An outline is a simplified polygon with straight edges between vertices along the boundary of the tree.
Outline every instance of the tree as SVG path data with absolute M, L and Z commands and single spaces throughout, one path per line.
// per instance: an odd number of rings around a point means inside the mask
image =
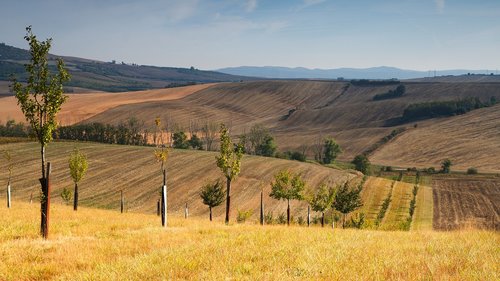
M 156 131 L 160 138 L 159 143 L 158 143 L 154 152 L 154 155 L 157 162 L 160 162 L 161 166 L 161 172 L 163 176 L 163 184 L 161 188 L 161 207 L 160 205 L 161 210 L 161 214 L 162 226 L 166 228 L 167 222 L 167 183 L 166 162 L 168 158 L 169 152 L 169 148 L 165 145 L 163 137 L 163 132 L 161 128 L 161 121 L 158 116 L 155 120 Z
M 29 63 L 25 65 L 28 76 L 27 82 L 25 86 L 14 79 L 12 87 L 21 110 L 29 123 L 34 134 L 40 145 L 41 159 L 41 171 L 42 177 L 40 178 L 41 188 L 41 232 L 44 238 L 48 239 L 48 231 L 50 199 L 50 184 L 49 180 L 50 168 L 50 162 L 45 168 L 46 158 L 46 146 L 52 140 L 53 132 L 57 127 L 57 122 L 56 117 L 67 97 L 63 93 L 63 83 L 69 80 L 70 76 L 65 68 L 64 63 L 62 59 L 58 59 L 56 66 L 58 72 L 54 74 L 49 71 L 48 56 L 52 39 L 48 39 L 44 41 L 38 41 L 30 26 L 26 28 L 27 33 L 24 38 L 30 45 L 30 54 L 31 58 Z
M 441 172 L 444 173 L 450 173 L 452 164 L 452 161 L 449 159 L 445 159 L 441 164 Z
M 70 204 L 70 202 L 73 196 L 71 190 L 68 188 L 64 187 L 60 195 L 63 200 L 66 204 Z
M 194 149 L 201 150 L 203 149 L 203 145 L 201 140 L 196 134 L 192 134 L 192 135 L 189 141 L 188 140 L 189 146 L 190 146 Z
M 181 149 L 185 149 L 189 148 L 189 142 L 188 142 L 186 134 L 182 131 L 178 131 L 180 132 L 175 132 L 173 135 L 173 147 L 176 148 Z
M 237 177 L 240 172 L 241 166 L 241 161 L 243 154 L 243 146 L 240 142 L 236 147 L 232 142 L 228 130 L 225 125 L 221 122 L 220 129 L 220 152 L 219 156 L 216 156 L 216 164 L 221 170 L 226 179 L 226 183 L 227 187 L 226 192 L 226 210 L 225 223 L 228 224 L 229 222 L 230 208 L 230 200 L 231 182 Z
M 76 147 L 71 154 L 69 160 L 70 174 L 73 180 L 75 185 L 74 192 L 74 211 L 77 211 L 78 205 L 78 183 L 82 180 L 85 175 L 88 168 L 88 164 L 87 160 L 86 155 L 79 151 Z
M 212 149 L 213 143 L 216 137 L 217 129 L 217 125 L 215 122 L 207 121 L 202 127 L 201 132 L 202 130 L 202 138 L 206 145 L 206 149 L 207 151 L 211 151 Z
M 332 207 L 336 210 L 343 214 L 342 228 L 346 227 L 345 226 L 346 215 L 355 210 L 363 205 L 361 199 L 360 193 L 362 189 L 361 188 L 361 184 L 358 188 L 350 189 L 348 182 L 344 183 L 346 184 L 341 185 L 338 189 L 336 193 L 335 199 L 333 202 Z
M 324 151 L 323 158 L 323 163 L 325 164 L 329 164 L 333 162 L 342 151 L 340 147 L 335 141 L 333 138 L 327 138 L 324 143 L 324 148 L 323 153 Z
M 302 193 L 305 187 L 305 183 L 299 174 L 294 174 L 287 170 L 283 170 L 274 175 L 274 180 L 271 184 L 272 191 L 269 196 L 278 200 L 287 200 L 287 224 L 290 225 L 290 200 L 303 200 L 303 195 Z
M 212 221 L 212 208 L 221 205 L 224 200 L 224 198 L 226 194 L 223 188 L 222 180 L 219 179 L 212 183 L 208 183 L 203 186 L 200 192 L 200 196 L 203 200 L 203 204 L 207 205 L 209 207 L 209 211 L 210 221 Z
M 321 183 L 312 196 L 309 201 L 313 211 L 320 212 L 322 213 L 321 223 L 324 228 L 324 223 L 325 213 L 332 205 L 335 198 L 335 190 L 324 183 Z
M 268 129 L 261 124 L 256 124 L 251 127 L 251 128 L 249 133 L 248 133 L 246 137 L 248 141 L 250 144 L 250 150 L 247 152 L 259 155 L 258 152 L 258 147 L 264 143 L 265 139 L 269 134 L 269 133 Z
M 258 145 L 257 146 L 255 152 L 256 155 L 258 155 L 270 157 L 274 156 L 277 147 L 274 141 L 274 138 L 270 135 L 266 135 L 264 138 L 263 142 Z
M 4 160 L 7 162 L 7 168 L 9 173 L 8 177 L 7 192 L 7 207 L 10 208 L 11 206 L 11 181 L 13 166 L 12 158 L 12 154 L 10 150 L 4 150 L 3 153 Z
M 362 172 L 363 174 L 367 174 L 369 170 L 370 164 L 369 160 L 366 155 L 361 154 L 359 155 L 358 155 L 353 159 L 352 164 L 354 164 L 356 170 Z

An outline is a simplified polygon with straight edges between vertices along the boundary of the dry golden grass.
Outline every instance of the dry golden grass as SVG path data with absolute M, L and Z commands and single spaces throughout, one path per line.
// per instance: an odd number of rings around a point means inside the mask
M 362 207 L 359 211 L 365 213 L 367 220 L 375 221 L 380 210 L 383 202 L 387 195 L 391 190 L 391 184 L 392 182 L 386 179 L 375 177 L 369 177 L 364 186 L 362 191 L 361 196 L 363 203 Z
M 417 231 L 426 230 L 432 230 L 433 226 L 433 194 L 432 187 L 428 186 L 420 185 L 417 195 L 416 204 L 413 220 L 411 226 L 411 230 L 419 230 Z
M 45 241 L 38 237 L 39 205 L 14 202 L 12 210 L 0 205 L 0 280 L 229 280 L 461 280 L 498 280 L 500 276 L 499 260 L 500 256 L 500 235 L 496 232 L 479 231 L 475 230 L 451 232 L 399 232 L 331 229 L 315 227 L 283 226 L 261 226 L 253 224 L 224 226 L 221 219 L 210 224 L 207 220 L 175 218 L 170 217 L 168 229 L 161 229 L 159 217 L 153 215 L 135 214 L 82 208 L 74 213 L 70 207 L 54 204 L 51 213 L 51 235 L 49 241 Z

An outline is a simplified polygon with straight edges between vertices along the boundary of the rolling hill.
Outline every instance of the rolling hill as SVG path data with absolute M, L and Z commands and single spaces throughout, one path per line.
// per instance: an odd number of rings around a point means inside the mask
M 310 81 L 257 81 L 249 82 L 217 84 L 176 100 L 156 101 L 121 105 L 102 112 L 85 121 L 117 124 L 133 116 L 145 121 L 147 127 L 152 127 L 155 115 L 186 129 L 191 122 L 203 123 L 208 120 L 230 124 L 235 135 L 247 132 L 253 124 L 261 123 L 271 130 L 281 150 L 305 150 L 310 157 L 313 155 L 313 145 L 320 137 L 333 136 L 340 144 L 343 150 L 340 160 L 351 160 L 355 155 L 363 152 L 399 127 L 407 130 L 385 145 L 372 152 L 374 162 L 405 167 L 417 167 L 431 166 L 441 162 L 444 158 L 457 156 L 456 166 L 463 169 L 473 164 L 479 165 L 482 170 L 492 172 L 499 171 L 500 167 L 497 160 L 500 138 L 495 129 L 500 105 L 485 108 L 459 116 L 424 120 L 406 123 L 398 121 L 409 104 L 424 102 L 456 100 L 468 97 L 476 97 L 486 102 L 493 96 L 500 100 L 500 83 L 452 83 L 402 82 L 407 89 L 403 97 L 377 101 L 372 100 L 375 95 L 394 89 L 396 85 L 356 85 L 348 82 Z M 429 147 L 443 147 L 435 150 L 427 149 L 423 154 L 417 144 L 433 142 Z M 471 150 L 474 140 L 479 135 L 482 143 Z M 394 149 L 398 149 L 399 156 L 394 159 Z M 439 134 L 440 129 L 446 130 L 447 135 Z M 475 160 L 477 155 L 485 155 L 481 160 Z M 431 139 L 425 134 L 435 132 Z M 416 159 L 412 156 L 404 156 L 418 154 L 420 158 Z
M 142 65 L 138 65 L 131 63 L 104 62 L 95 60 L 67 56 L 62 57 L 72 77 L 72 79 L 65 85 L 68 92 L 80 92 L 82 88 L 102 91 L 113 92 L 133 91 L 184 85 L 188 84 L 222 82 L 247 80 L 252 78 L 231 75 L 213 71 L 198 70 L 193 67 L 188 68 L 161 67 Z M 21 81 L 26 81 L 26 74 L 23 64 L 28 62 L 30 58 L 29 51 L 0 43 L 0 81 L 9 81 L 12 73 Z M 0 95 L 4 95 L 8 94 L 8 87 L 0 84 Z M 57 55 L 49 55 L 49 64 L 54 66 Z

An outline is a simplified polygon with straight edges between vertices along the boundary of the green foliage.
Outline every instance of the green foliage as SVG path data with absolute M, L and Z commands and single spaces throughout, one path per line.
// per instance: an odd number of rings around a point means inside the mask
M 322 160 L 324 164 L 329 164 L 333 162 L 338 156 L 342 151 L 340 147 L 335 141 L 333 138 L 327 138 L 324 143 L 324 150 L 323 148 L 324 153 L 323 158 Z
M 363 173 L 363 174 L 367 174 L 369 170 L 370 164 L 368 157 L 365 155 L 360 154 L 355 157 L 351 163 L 355 165 L 355 169 Z
M 402 84 L 401 84 L 394 90 L 390 90 L 387 92 L 382 94 L 378 94 L 373 97 L 373 100 L 379 100 L 390 99 L 400 97 L 405 93 L 405 86 Z
M 70 174 L 74 182 L 77 183 L 81 181 L 81 180 L 85 175 L 88 168 L 88 164 L 87 160 L 86 155 L 81 152 L 80 152 L 78 148 L 74 148 L 74 149 L 70 156 L 69 160 L 69 164 Z
M 467 169 L 467 174 L 471 175 L 478 174 L 478 172 L 477 168 L 473 167 L 471 167 Z
M 218 206 L 223 203 L 226 195 L 225 190 L 224 190 L 222 181 L 218 178 L 216 181 L 212 183 L 208 183 L 203 186 L 200 191 L 200 196 L 202 199 L 204 204 L 210 207 L 214 207 Z
M 349 225 L 350 226 L 354 228 L 360 229 L 364 228 L 366 222 L 365 219 L 365 214 L 363 213 L 357 213 L 355 216 L 351 217 L 351 219 Z
M 60 194 L 60 195 L 64 202 L 68 205 L 70 204 L 73 197 L 73 193 L 72 193 L 71 189 L 64 187 Z
M 194 148 L 192 149 L 202 150 L 203 148 L 203 144 L 200 138 L 195 134 L 193 134 L 188 142 L 190 147 Z
M 220 152 L 219 156 L 216 156 L 216 164 L 221 170 L 226 179 L 232 180 L 237 177 L 240 172 L 241 166 L 241 161 L 243 154 L 243 146 L 240 142 L 235 148 L 231 141 L 228 130 L 223 123 L 220 127 Z
M 441 164 L 441 173 L 450 173 L 452 164 L 452 161 L 449 159 L 445 159 Z
M 56 115 L 60 111 L 62 104 L 66 101 L 67 97 L 63 93 L 63 83 L 69 80 L 70 77 L 66 70 L 62 59 L 57 59 L 57 73 L 53 74 L 49 71 L 48 60 L 48 56 L 51 45 L 51 38 L 44 41 L 38 41 L 36 37 L 31 31 L 31 27 L 27 27 L 25 39 L 30 44 L 30 63 L 26 64 L 26 69 L 28 76 L 26 87 L 14 79 L 12 87 L 21 110 L 28 121 L 39 143 L 44 147 L 52 140 L 52 133 L 57 127 Z
M 276 152 L 277 146 L 275 142 L 273 137 L 269 134 L 264 137 L 263 142 L 257 145 L 255 152 L 256 155 L 258 155 L 270 157 L 274 156 L 275 152 Z
M 305 154 L 302 153 L 297 151 L 286 151 L 283 153 L 279 153 L 279 152 L 275 154 L 275 157 L 278 158 L 292 160 L 301 161 L 299 162 L 304 162 L 306 161 L 306 157 Z
M 264 217 L 265 223 L 266 225 L 270 225 L 274 223 L 273 213 L 270 211 L 268 211 L 267 214 L 266 213 Z
M 450 101 L 427 102 L 411 104 L 407 106 L 403 113 L 402 120 L 406 122 L 416 120 L 432 118 L 444 116 L 452 116 L 457 115 L 464 114 L 472 110 L 488 106 L 491 105 L 487 102 L 485 103 L 481 102 L 479 98 L 475 97 L 468 97 L 468 98 Z
M 247 219 L 248 219 L 252 216 L 253 212 L 252 210 L 238 210 L 237 218 L 237 222 L 240 223 L 245 223 Z
M 335 199 L 332 205 L 333 208 L 343 214 L 343 227 L 345 224 L 345 216 L 349 213 L 357 209 L 363 205 L 361 199 L 360 192 L 361 194 L 361 188 L 355 188 L 353 189 L 349 187 L 349 183 L 347 182 L 338 187 L 336 194 Z
M 287 217 L 285 213 L 280 213 L 277 217 L 275 221 L 278 224 L 286 224 L 287 222 Z
M 392 130 L 390 134 L 385 136 L 381 139 L 372 145 L 361 154 L 368 155 L 369 155 L 386 143 L 393 139 L 400 134 L 406 131 L 406 128 L 398 128 L 393 130 Z
M 187 135 L 182 131 L 178 132 L 175 132 L 173 135 L 173 147 L 179 149 L 188 149 L 190 144 L 189 143 L 187 139 Z
M 331 187 L 324 183 L 321 183 L 319 187 L 317 188 L 315 193 L 310 198 L 309 202 L 313 211 L 320 212 L 324 212 L 328 210 L 331 206 L 335 198 L 335 190 Z
M 272 191 L 269 196 L 278 200 L 301 200 L 304 198 L 302 193 L 305 187 L 305 183 L 299 174 L 294 174 L 287 170 L 283 170 L 274 175 L 274 180 L 271 184 Z

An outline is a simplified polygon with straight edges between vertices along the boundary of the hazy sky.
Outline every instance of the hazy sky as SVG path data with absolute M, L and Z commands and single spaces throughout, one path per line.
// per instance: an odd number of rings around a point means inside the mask
M 52 53 L 96 59 L 106 61 L 116 60 L 131 63 L 165 66 L 195 67 L 202 69 L 215 69 L 224 67 L 245 65 L 258 66 L 278 66 L 319 68 L 393 66 L 408 69 L 426 70 L 459 68 L 476 69 L 500 69 L 500 0 L 291 0 L 287 1 L 269 0 L 145 0 L 141 1 L 123 0 L 35 0 L 31 1 L 15 0 L 2 0 L 0 6 L 0 41 L 17 47 L 28 48 L 23 38 L 26 25 L 32 25 L 34 33 L 40 38 L 50 37 L 54 38 Z

